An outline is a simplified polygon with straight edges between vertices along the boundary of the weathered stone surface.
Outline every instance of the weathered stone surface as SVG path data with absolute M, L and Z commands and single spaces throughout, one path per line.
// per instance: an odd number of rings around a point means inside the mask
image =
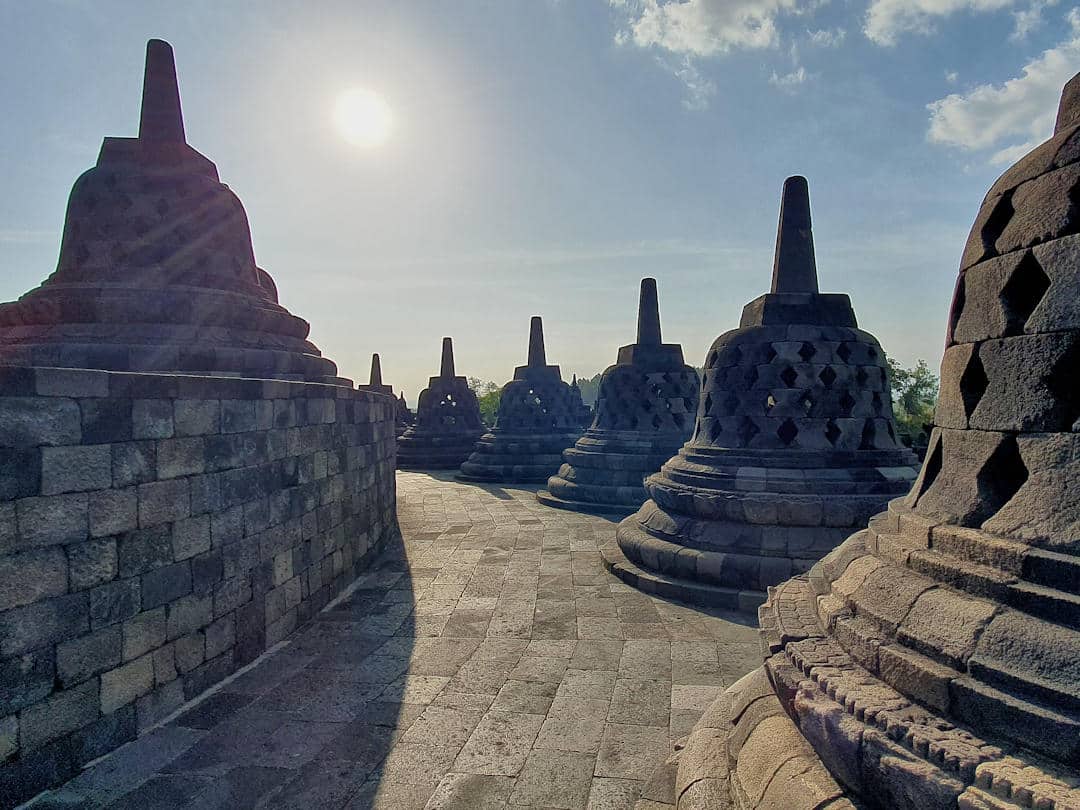
M 915 478 L 914 457 L 896 438 L 884 353 L 872 335 L 858 329 L 847 296 L 818 293 L 806 180 L 796 177 L 785 183 L 771 293 L 747 305 L 739 328 L 717 338 L 706 357 L 695 427 L 688 443 L 644 483 L 650 499 L 620 525 L 616 539 L 628 560 L 667 577 L 729 590 L 759 592 L 807 569 L 893 497 L 903 494 Z
M 461 466 L 459 476 L 462 480 L 501 482 L 543 482 L 559 467 L 562 451 L 580 435 L 578 424 L 579 414 L 569 386 L 562 381 L 558 365 L 547 365 L 541 319 L 535 315 L 531 322 L 527 364 L 516 369 L 514 378 L 503 387 L 495 424 L 491 430 L 480 437 L 473 452 Z
M 681 345 L 662 343 L 655 278 L 645 278 L 640 285 L 637 342 L 620 348 L 616 364 L 605 370 L 600 381 L 595 420 L 584 436 L 563 454 L 564 463 L 548 481 L 548 489 L 537 494 L 541 502 L 556 507 L 626 514 L 639 507 L 647 497 L 643 485 L 644 478 L 658 469 L 690 436 L 700 383 L 697 372 L 684 362 Z

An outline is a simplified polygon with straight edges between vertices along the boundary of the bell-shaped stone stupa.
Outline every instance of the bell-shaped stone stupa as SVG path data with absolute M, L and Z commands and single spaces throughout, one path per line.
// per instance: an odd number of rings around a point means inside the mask
M 415 421 L 415 416 L 407 404 L 404 393 L 399 394 L 396 406 L 396 435 L 400 437 Z
M 656 282 L 653 278 L 641 280 L 636 343 L 619 348 L 616 364 L 607 368 L 601 377 L 595 419 L 590 428 L 564 455 L 564 463 L 537 497 L 542 503 L 563 508 L 626 515 L 640 507 L 647 497 L 643 484 L 645 477 L 654 472 L 689 438 L 697 405 L 699 379 L 695 369 L 685 364 L 680 344 L 662 344 Z
M 809 570 L 773 590 L 760 612 L 766 666 L 741 679 L 706 714 L 682 755 L 677 782 L 680 808 L 854 808 L 999 810 L 1080 808 L 1080 343 L 1080 73 L 1065 87 L 1054 136 L 1006 172 L 987 194 L 966 246 L 951 312 L 941 378 L 942 389 L 926 461 L 912 490 Z
M 482 436 L 468 460 L 462 464 L 459 478 L 463 480 L 524 483 L 545 481 L 560 465 L 562 451 L 571 445 L 581 433 L 574 399 L 569 385 L 561 380 L 559 365 L 547 365 L 541 317 L 531 318 L 527 364 L 516 368 L 514 378 L 503 387 L 495 424 L 492 430 Z
M 388 394 L 392 396 L 392 386 L 384 384 L 382 379 L 380 354 L 373 352 L 371 364 L 368 384 L 357 386 L 362 390 L 366 390 L 378 393 Z
M 13 302 L 0 305 L 0 363 L 142 372 L 170 372 L 350 383 L 338 377 L 336 367 L 307 340 L 309 325 L 277 304 L 277 291 L 269 275 L 256 266 L 246 214 L 237 196 L 220 182 L 214 164 L 186 143 L 173 52 L 168 43 L 151 39 L 147 46 L 140 127 L 138 138 L 105 137 L 96 166 L 79 177 L 70 194 L 57 269 L 42 285 Z
M 739 327 L 716 339 L 706 357 L 696 424 L 692 439 L 645 484 L 651 500 L 618 527 L 618 547 L 607 548 L 608 562 L 616 573 L 644 588 L 721 605 L 753 608 L 763 600 L 765 589 L 807 569 L 894 497 L 906 491 L 917 473 L 915 456 L 896 439 L 885 354 L 873 336 L 859 329 L 847 294 L 819 294 L 806 179 L 792 176 L 784 184 L 771 291 L 746 305 Z
M 577 415 L 577 423 L 583 430 L 588 428 L 592 423 L 594 417 L 592 408 L 584 403 L 580 387 L 575 373 L 570 384 L 571 395 L 573 399 L 573 406 Z
M 443 337 L 440 375 L 429 378 L 429 385 L 419 395 L 415 422 L 398 438 L 398 467 L 404 469 L 456 469 L 469 455 L 483 431 L 477 398 L 468 385 L 465 377 L 456 375 L 455 371 L 452 338 Z

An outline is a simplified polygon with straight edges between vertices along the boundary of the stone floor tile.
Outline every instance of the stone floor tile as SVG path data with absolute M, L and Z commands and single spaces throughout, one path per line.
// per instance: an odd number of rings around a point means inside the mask
M 593 669 L 576 669 L 568 668 L 565 673 L 556 693 L 560 697 L 567 696 L 608 701 L 611 697 L 616 679 L 616 674 L 615 670 Z
M 513 713 L 492 710 L 485 715 L 461 750 L 454 764 L 454 771 L 461 772 L 495 775 L 516 776 L 524 764 L 545 718 L 541 715 Z
M 588 803 L 585 810 L 633 810 L 635 802 L 639 796 L 644 781 L 600 777 L 596 777 L 592 780 Z
M 342 810 L 423 810 L 434 789 L 431 785 L 410 785 L 393 783 L 385 780 L 365 783 L 357 793 L 348 802 Z M 312 806 L 306 810 L 316 810 Z
M 491 706 L 492 710 L 542 715 L 546 715 L 549 710 L 559 684 L 552 681 L 524 681 L 511 679 L 504 683 Z
M 115 810 L 144 810 L 151 807 L 163 810 L 179 809 L 191 802 L 196 796 L 210 785 L 210 779 L 188 775 L 166 775 L 153 777 L 108 806 Z
M 549 750 L 534 750 L 529 756 L 522 770 L 510 799 L 510 804 L 571 810 L 584 807 L 587 801 L 593 775 L 594 757 L 589 754 Z
M 671 692 L 671 709 L 689 709 L 703 711 L 718 698 L 723 691 L 723 686 L 673 685 Z
M 504 807 L 513 790 L 515 782 L 513 777 L 451 772 L 445 775 L 426 804 L 425 810 L 499 810 Z
M 450 769 L 460 749 L 456 746 L 446 746 L 411 744 L 399 742 L 392 749 L 372 777 L 398 784 L 405 784 L 429 786 L 433 789 Z
M 428 706 L 424 711 L 411 725 L 401 738 L 401 743 L 410 744 L 452 747 L 460 749 L 465 743 L 482 716 L 479 712 L 436 706 Z
M 631 779 L 650 773 L 670 755 L 672 748 L 668 740 L 666 724 L 663 728 L 629 724 L 607 723 L 596 762 L 595 776 Z
M 572 639 L 565 640 L 535 640 L 529 641 L 524 656 L 534 657 L 571 658 L 577 649 L 577 641 Z
M 368 766 L 352 762 L 320 758 L 301 768 L 294 778 L 264 798 L 259 804 L 260 810 L 311 810 L 322 807 L 339 807 L 362 787 L 371 770 Z M 203 796 L 199 795 L 200 808 Z
M 516 680 L 531 680 L 560 682 L 567 668 L 568 659 L 562 658 L 524 656 L 510 673 L 509 677 Z
M 661 727 L 669 725 L 672 687 L 669 681 L 640 678 L 618 678 L 614 685 L 608 718 L 609 722 Z

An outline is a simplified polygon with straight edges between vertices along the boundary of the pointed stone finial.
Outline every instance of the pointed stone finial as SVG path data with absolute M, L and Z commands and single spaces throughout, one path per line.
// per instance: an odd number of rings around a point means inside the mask
M 1058 110 L 1055 127 L 1055 135 L 1070 127 L 1080 123 L 1080 72 L 1064 85 Z
M 577 385 L 577 382 L 576 373 L 572 375 L 572 385 Z
M 813 241 L 807 178 L 800 176 L 788 177 L 784 184 L 775 251 L 772 284 L 772 293 L 815 293 L 819 292 Z
M 381 367 L 381 363 L 379 353 L 373 353 L 372 357 L 369 384 L 371 386 L 382 386 Z
M 542 367 L 547 365 L 541 316 L 532 316 L 530 324 L 530 330 L 527 365 L 530 367 Z
M 172 47 L 164 40 L 150 39 L 147 44 L 139 137 L 143 141 L 186 143 L 177 78 Z
M 640 284 L 639 305 L 636 343 L 640 345 L 658 345 L 662 344 L 656 282 L 655 278 L 643 278 Z
M 455 368 L 453 351 L 452 338 L 444 336 L 442 344 L 442 352 L 440 376 L 446 378 L 455 377 Z

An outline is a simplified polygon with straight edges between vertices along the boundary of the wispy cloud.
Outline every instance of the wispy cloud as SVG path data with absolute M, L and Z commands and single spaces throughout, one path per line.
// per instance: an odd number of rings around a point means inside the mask
M 895 44 L 900 35 L 906 33 L 928 33 L 933 30 L 934 21 L 962 11 L 986 12 L 1000 10 L 1014 4 L 1015 0 L 872 0 L 865 16 L 864 32 L 869 39 L 880 45 L 890 46 Z
M 989 160 L 995 164 L 1007 164 L 1021 156 L 1051 134 L 1061 87 L 1073 76 L 1080 61 L 1080 9 L 1073 9 L 1066 17 L 1070 27 L 1070 37 L 1024 65 L 1020 75 L 999 85 L 983 84 L 964 94 L 951 94 L 928 105 L 930 116 L 928 138 L 931 142 L 973 151 L 995 149 Z
M 808 41 L 813 45 L 820 47 L 832 48 L 839 47 L 845 39 L 846 35 L 846 30 L 842 28 L 836 28 L 834 29 L 824 29 L 812 31 L 807 31 Z
M 716 92 L 716 85 L 698 69 L 693 59 L 689 56 L 685 56 L 676 63 L 662 57 L 657 58 L 658 63 L 675 76 L 685 86 L 685 93 L 682 104 L 689 110 L 698 111 L 707 109 L 712 98 Z
M 798 87 L 806 82 L 811 76 L 806 71 L 804 67 L 801 66 L 788 73 L 781 75 L 774 71 L 769 80 L 770 84 L 789 92 L 794 92 Z
M 1040 27 L 1043 22 L 1043 13 L 1046 8 L 1057 5 L 1058 0 L 1033 0 L 1031 6 L 1013 12 L 1014 22 L 1014 29 L 1009 39 L 1019 41 L 1024 39 L 1033 31 Z

